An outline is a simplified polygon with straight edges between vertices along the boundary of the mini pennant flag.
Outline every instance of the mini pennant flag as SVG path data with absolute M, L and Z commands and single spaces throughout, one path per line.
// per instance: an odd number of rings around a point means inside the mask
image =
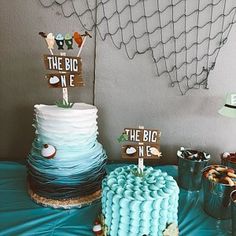
M 120 143 L 126 141 L 128 141 L 128 135 L 124 133 L 121 135 L 119 135 L 121 136 L 117 138 L 118 142 Z

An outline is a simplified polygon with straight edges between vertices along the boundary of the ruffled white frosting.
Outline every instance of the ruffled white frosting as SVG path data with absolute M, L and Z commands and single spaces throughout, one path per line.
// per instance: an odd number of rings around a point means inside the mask
M 72 108 L 64 109 L 66 108 L 60 108 L 55 105 L 34 105 L 35 110 L 36 124 L 35 126 L 36 130 L 36 134 L 40 142 L 53 145 L 59 149 L 65 146 L 81 148 L 86 147 L 93 145 L 97 137 L 97 108 L 91 105 L 83 103 L 75 103 Z
M 72 108 L 61 108 L 54 105 L 34 105 L 35 117 L 34 125 L 36 137 L 32 145 L 31 151 L 28 157 L 28 163 L 35 182 L 46 183 L 57 185 L 74 185 L 85 184 L 86 182 L 91 183 L 100 175 L 104 173 L 106 155 L 101 144 L 97 140 L 97 109 L 95 106 L 83 103 L 75 103 Z M 56 148 L 56 153 L 53 159 L 47 159 L 43 157 L 41 151 L 44 144 L 52 145 Z
M 121 167 L 116 169 L 112 172 L 103 181 L 102 204 L 102 212 L 105 217 L 105 223 L 108 227 L 109 235 L 113 236 L 118 235 L 158 235 L 162 235 L 165 228 L 172 223 L 177 223 L 178 199 L 179 189 L 175 180 L 166 173 L 159 170 L 156 170 L 151 167 L 144 169 L 145 173 L 144 177 L 138 177 L 134 175 L 135 166 L 127 166 L 125 167 Z

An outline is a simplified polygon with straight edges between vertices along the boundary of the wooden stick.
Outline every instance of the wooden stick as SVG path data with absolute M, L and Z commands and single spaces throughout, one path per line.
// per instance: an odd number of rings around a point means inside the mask
M 140 169 L 141 173 L 143 173 L 144 165 L 144 158 L 142 158 L 138 157 L 138 168 Z M 144 129 L 144 126 L 139 126 L 139 129 Z M 140 145 L 144 144 L 140 142 L 139 145 Z
M 91 38 L 93 37 L 86 31 L 85 32 L 82 44 L 81 45 L 81 46 L 77 55 L 77 57 L 79 57 L 81 53 L 85 43 L 88 36 Z
M 63 98 L 63 99 L 67 104 L 68 102 L 68 89 L 66 88 L 62 88 Z M 65 52 L 61 52 L 60 55 L 62 56 L 66 56 L 66 53 Z M 61 72 L 59 73 L 64 73 L 62 72 Z
M 39 35 L 45 39 L 46 45 L 47 43 L 46 38 L 47 36 L 45 35 L 47 34 L 43 32 L 39 32 Z M 54 55 L 52 49 L 51 48 L 49 49 L 48 47 L 48 51 L 49 50 L 51 55 Z

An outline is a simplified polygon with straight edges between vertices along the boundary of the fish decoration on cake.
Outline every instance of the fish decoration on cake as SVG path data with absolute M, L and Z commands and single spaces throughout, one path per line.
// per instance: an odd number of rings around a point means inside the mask
M 136 148 L 131 146 L 128 146 L 125 151 L 127 155 L 131 156 L 137 152 Z
M 75 42 L 77 43 L 78 47 L 81 47 L 83 40 L 82 36 L 77 32 L 74 32 L 74 33 L 73 37 Z
M 60 79 L 56 76 L 55 75 L 49 78 L 49 84 L 52 85 L 57 86 L 57 85 L 60 81 Z
M 56 153 L 56 148 L 52 145 L 48 144 L 44 144 L 42 149 L 41 151 L 41 155 L 47 159 L 51 159 L 55 157 Z
M 151 154 L 156 156 L 161 157 L 162 155 L 162 153 L 155 147 L 150 147 L 150 149 L 149 149 Z
M 68 32 L 65 36 L 65 43 L 67 46 L 68 51 L 69 49 L 73 49 L 72 45 L 73 47 L 73 38 L 72 37 Z
M 62 34 L 60 33 L 58 33 L 55 39 L 56 43 L 58 47 L 58 50 L 63 50 L 64 48 L 63 49 L 64 43 L 64 38 Z
M 54 33 L 51 33 L 47 34 L 47 35 L 45 39 L 47 43 L 48 47 L 48 49 L 54 49 L 55 39 L 54 35 L 52 34 Z

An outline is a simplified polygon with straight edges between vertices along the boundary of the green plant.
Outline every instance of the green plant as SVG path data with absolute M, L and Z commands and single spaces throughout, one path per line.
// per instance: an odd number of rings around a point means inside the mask
M 67 101 L 63 99 L 64 100 L 60 100 L 56 102 L 56 104 L 58 107 L 65 108 L 72 108 L 74 104 L 74 103 L 67 102 Z
M 144 177 L 145 176 L 145 172 L 139 168 L 137 169 L 133 169 L 132 172 L 135 176 L 140 177 Z

